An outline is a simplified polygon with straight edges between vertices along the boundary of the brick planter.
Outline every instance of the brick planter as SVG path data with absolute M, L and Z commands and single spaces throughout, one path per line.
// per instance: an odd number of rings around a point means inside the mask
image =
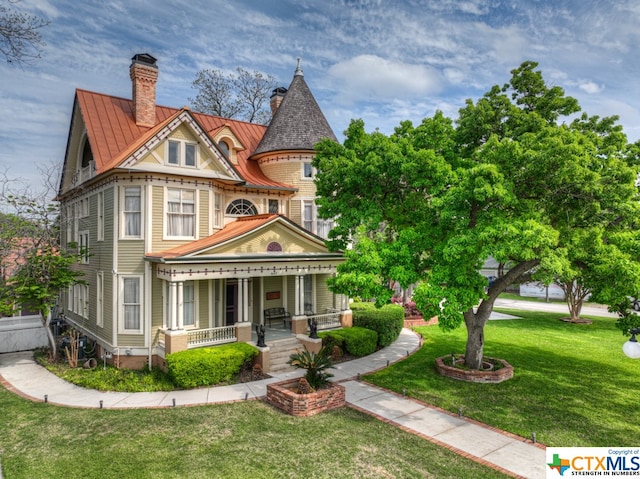
M 298 379 L 293 379 L 267 385 L 267 402 L 291 415 L 298 416 L 311 416 L 327 410 L 338 408 L 344 406 L 345 402 L 345 389 L 343 385 L 331 383 L 329 387 L 314 392 L 309 394 L 297 394 Z
M 450 366 L 445 364 L 444 360 L 450 359 L 450 356 L 445 356 L 436 359 L 436 368 L 441 375 L 455 379 L 469 382 L 486 383 L 498 383 L 513 378 L 513 367 L 505 360 L 493 358 L 485 358 L 486 360 L 500 363 L 502 367 L 496 370 L 468 370 Z M 456 362 L 465 360 L 461 354 L 456 357 Z

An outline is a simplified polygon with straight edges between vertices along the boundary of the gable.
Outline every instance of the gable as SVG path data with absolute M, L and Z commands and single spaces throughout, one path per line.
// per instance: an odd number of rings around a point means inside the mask
M 271 254 L 276 255 L 280 253 L 289 254 L 304 254 L 325 253 L 329 252 L 324 245 L 310 239 L 284 224 L 276 222 L 267 227 L 252 231 L 245 235 L 223 244 L 198 253 L 196 256 L 205 256 L 213 254 L 218 255 L 250 255 Z M 281 251 L 274 251 L 275 244 L 280 245 Z
M 292 255 L 300 257 L 341 256 L 341 253 L 334 254 L 329 252 L 321 238 L 305 230 L 282 215 L 268 214 L 242 217 L 228 224 L 221 230 L 208 237 L 197 240 L 157 253 L 150 253 L 146 255 L 148 259 L 159 258 L 166 260 L 192 260 L 212 258 L 218 259 L 229 259 L 242 256 L 273 258 Z
M 194 175 L 207 178 L 214 178 L 236 182 L 243 181 L 238 173 L 193 117 L 188 109 L 181 111 L 168 121 L 155 128 L 153 132 L 144 143 L 133 148 L 114 160 L 115 166 L 130 170 Z M 185 149 L 187 145 L 195 151 L 195 157 L 190 165 L 185 162 Z M 178 152 L 177 158 L 170 153 L 170 144 L 174 145 Z

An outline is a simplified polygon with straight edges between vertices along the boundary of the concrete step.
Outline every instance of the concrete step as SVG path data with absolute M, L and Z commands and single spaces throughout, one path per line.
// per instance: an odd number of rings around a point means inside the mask
M 270 372 L 280 372 L 286 370 L 291 370 L 296 369 L 286 363 L 290 360 L 290 355 L 303 348 L 302 345 L 298 339 L 294 337 L 272 342 L 271 344 L 267 343 L 270 349 Z

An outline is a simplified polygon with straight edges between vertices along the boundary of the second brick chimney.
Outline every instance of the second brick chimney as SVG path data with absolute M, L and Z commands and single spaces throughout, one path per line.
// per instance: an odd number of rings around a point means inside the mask
M 158 69 L 155 58 L 150 55 L 146 54 L 137 54 L 132 57 L 132 62 L 130 68 L 130 75 L 132 82 L 133 113 L 135 121 L 138 126 L 151 127 L 156 124 L 156 85 L 158 77 Z

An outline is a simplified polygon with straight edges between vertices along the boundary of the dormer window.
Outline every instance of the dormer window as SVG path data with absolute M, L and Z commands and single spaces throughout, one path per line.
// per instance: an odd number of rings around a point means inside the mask
M 170 165 L 190 167 L 196 167 L 197 155 L 197 144 L 183 141 L 169 140 L 168 143 L 168 148 L 167 161 Z
M 246 216 L 257 215 L 257 210 L 255 206 L 249 201 L 244 199 L 238 199 L 231 202 L 228 206 L 226 210 L 226 214 L 232 216 Z
M 220 149 L 228 159 L 230 156 L 230 151 L 229 146 L 227 142 L 223 140 L 219 141 L 218 145 Z

